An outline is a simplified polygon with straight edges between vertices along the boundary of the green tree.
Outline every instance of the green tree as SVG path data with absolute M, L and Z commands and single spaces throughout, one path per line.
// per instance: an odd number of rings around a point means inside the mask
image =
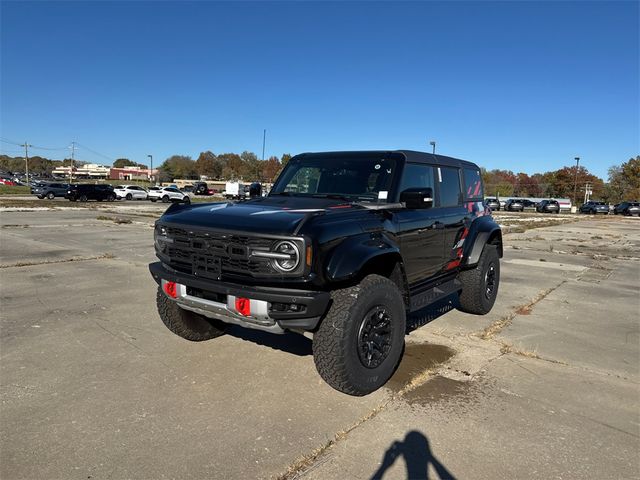
M 188 156 L 173 155 L 166 160 L 159 168 L 161 172 L 161 178 L 166 179 L 171 179 L 171 180 L 179 178 L 190 179 L 197 179 L 198 177 L 195 162 Z
M 114 169 L 115 168 L 124 168 L 130 166 L 137 166 L 137 163 L 130 160 L 126 158 L 120 158 L 116 160 L 115 160 L 113 164 Z

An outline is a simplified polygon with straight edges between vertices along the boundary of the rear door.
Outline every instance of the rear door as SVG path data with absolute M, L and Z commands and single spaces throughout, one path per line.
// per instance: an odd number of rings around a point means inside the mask
M 436 187 L 438 199 L 438 212 L 440 217 L 440 221 L 444 224 L 443 235 L 444 236 L 441 267 L 447 269 L 452 261 L 457 259 L 455 246 L 459 238 L 463 233 L 465 226 L 465 220 L 468 214 L 463 205 L 463 198 L 460 171 L 458 167 L 440 166 L 437 170 Z

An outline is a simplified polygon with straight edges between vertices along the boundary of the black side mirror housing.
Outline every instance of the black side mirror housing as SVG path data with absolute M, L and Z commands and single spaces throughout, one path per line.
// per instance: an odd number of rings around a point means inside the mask
M 403 191 L 400 195 L 400 202 L 405 203 L 407 209 L 422 209 L 431 208 L 433 205 L 433 189 L 429 187 L 427 188 L 411 188 Z

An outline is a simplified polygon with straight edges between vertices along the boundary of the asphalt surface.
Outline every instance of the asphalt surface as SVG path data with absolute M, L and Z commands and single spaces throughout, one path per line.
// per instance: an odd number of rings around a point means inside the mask
M 506 235 L 499 297 L 493 312 L 480 318 L 455 311 L 455 297 L 413 316 L 404 360 L 388 386 L 364 398 L 352 398 L 330 389 L 315 372 L 309 339 L 294 334 L 278 336 L 233 327 L 230 335 L 196 345 L 176 337 L 163 326 L 155 310 L 156 287 L 146 268 L 153 259 L 151 224 L 163 207 L 142 202 L 127 202 L 90 208 L 0 212 L 0 399 L 0 479 L 199 478 L 266 478 L 282 476 L 309 478 L 640 478 L 640 299 L 640 218 L 595 217 Z

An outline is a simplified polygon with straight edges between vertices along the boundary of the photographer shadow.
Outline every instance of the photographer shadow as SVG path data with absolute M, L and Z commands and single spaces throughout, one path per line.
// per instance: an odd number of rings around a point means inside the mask
M 426 436 L 419 432 L 414 430 L 407 433 L 403 441 L 395 441 L 387 450 L 384 455 L 382 463 L 378 469 L 371 478 L 371 480 L 382 480 L 384 474 L 395 462 L 398 457 L 404 457 L 406 467 L 407 479 L 412 480 L 429 478 L 429 465 L 431 465 L 437 474 L 440 480 L 455 480 L 455 477 L 433 456 Z

